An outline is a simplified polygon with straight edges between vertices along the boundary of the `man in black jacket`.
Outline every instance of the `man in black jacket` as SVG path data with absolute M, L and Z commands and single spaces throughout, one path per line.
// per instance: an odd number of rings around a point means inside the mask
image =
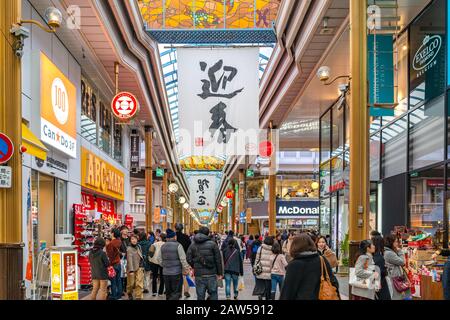
M 179 223 L 178 222 L 175 226 L 176 230 L 176 236 L 177 240 L 182 246 L 186 254 L 191 243 L 190 237 L 185 234 L 182 232 L 183 228 L 183 224 Z M 183 276 L 183 282 L 184 294 L 186 298 L 190 298 L 189 287 L 188 283 L 186 279 L 186 276 Z
M 197 300 L 205 300 L 206 291 L 208 291 L 210 301 L 211 300 L 218 300 L 217 284 L 217 280 L 222 279 L 223 275 L 223 268 L 222 259 L 219 248 L 215 242 L 210 239 L 209 234 L 209 229 L 203 226 L 199 230 L 198 234 L 194 238 L 194 243 L 189 248 L 187 254 L 187 261 L 194 269 Z

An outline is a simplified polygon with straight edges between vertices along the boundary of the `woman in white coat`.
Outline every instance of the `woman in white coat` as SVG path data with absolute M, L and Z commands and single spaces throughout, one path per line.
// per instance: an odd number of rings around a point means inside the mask
M 264 296 L 266 300 L 270 300 L 271 296 L 271 272 L 273 259 L 272 258 L 272 248 L 274 241 L 274 237 L 269 236 L 264 239 L 264 241 L 262 245 L 257 252 L 254 266 L 257 266 L 259 263 L 262 267 L 262 272 L 259 274 L 255 274 L 256 278 L 254 291 L 252 295 L 258 295 L 261 301 Z

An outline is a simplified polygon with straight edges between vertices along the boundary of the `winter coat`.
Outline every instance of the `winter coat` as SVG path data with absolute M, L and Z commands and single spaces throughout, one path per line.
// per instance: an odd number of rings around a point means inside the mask
M 143 258 L 142 251 L 139 245 L 133 246 L 130 245 L 127 249 L 127 272 L 135 272 L 141 267 L 143 267 Z
M 384 256 L 386 268 L 387 269 L 388 281 L 391 281 L 393 290 L 392 291 L 392 300 L 403 300 L 404 296 L 410 294 L 410 289 L 404 293 L 400 293 L 396 291 L 393 285 L 392 278 L 397 277 L 404 275 L 403 267 L 405 266 L 405 257 L 403 251 L 395 252 L 391 249 L 386 247 L 385 249 Z
M 188 249 L 191 244 L 191 240 L 190 239 L 187 235 L 181 232 L 176 232 L 177 240 L 182 246 L 186 254 Z
M 324 257 L 325 258 L 326 258 L 332 268 L 336 268 L 338 265 L 338 263 L 336 255 L 331 249 L 327 249 L 322 251 L 318 249 L 318 253 Z
M 121 242 L 120 252 L 126 255 L 128 246 L 130 246 L 130 239 L 128 238 L 121 238 L 123 237 L 120 238 Z
M 109 262 L 108 258 L 106 254 L 102 249 L 94 247 L 90 253 L 89 254 L 89 260 L 91 268 L 91 276 L 93 280 L 108 280 L 108 276 L 107 267 L 109 266 Z
M 201 233 L 199 233 L 194 237 L 194 241 L 189 248 L 187 254 L 187 260 L 194 270 L 195 275 L 196 277 L 203 276 L 219 275 L 223 275 L 223 267 L 221 254 L 219 248 L 216 243 L 207 236 Z
M 138 243 L 141 248 L 142 252 L 144 266 L 144 270 L 147 271 L 151 271 L 150 264 L 148 258 L 148 254 L 151 244 L 149 240 L 145 240 L 143 241 L 139 241 Z
M 120 239 L 113 239 L 106 247 L 106 252 L 111 266 L 115 265 L 120 264 L 121 256 L 121 248 L 122 244 Z
M 355 273 L 357 278 L 363 280 L 368 279 L 373 275 L 376 268 L 373 258 L 371 254 L 365 254 L 359 256 L 356 262 L 355 267 Z M 373 289 L 358 288 L 352 285 L 351 292 L 352 294 L 357 296 L 366 298 L 371 300 L 375 300 L 375 290 Z M 366 265 L 368 266 L 366 269 Z
M 305 252 L 294 257 L 294 258 L 288 265 L 284 282 L 281 292 L 280 300 L 318 300 L 321 280 L 321 263 L 319 255 L 317 252 Z M 338 292 L 339 284 L 333 273 L 328 261 L 324 259 L 332 285 L 336 288 Z
M 380 270 L 380 274 L 381 278 L 380 279 L 381 287 L 380 291 L 376 292 L 377 301 L 378 300 L 391 300 L 391 297 L 388 285 L 386 275 L 387 277 L 387 270 L 385 266 L 385 262 L 384 255 L 380 252 L 373 254 L 373 259 L 375 264 Z
M 282 250 L 286 257 L 286 259 L 289 263 L 292 259 L 292 257 L 290 255 L 290 248 L 292 243 L 292 239 L 288 239 L 283 243 Z
M 163 275 L 169 276 L 174 275 L 180 275 L 189 268 L 189 266 L 186 259 L 186 255 L 183 248 L 181 244 L 174 240 L 170 239 L 162 245 L 156 258 L 157 264 L 163 267 Z
M 228 247 L 227 247 L 223 250 L 224 272 L 224 273 L 240 275 L 242 276 L 243 274 L 243 264 L 242 257 L 237 249 Z
M 286 272 L 286 268 L 288 264 L 284 255 L 282 254 L 272 254 L 271 259 L 272 259 L 272 263 L 271 274 L 280 275 L 285 276 Z
M 255 276 L 259 279 L 266 280 L 271 280 L 271 276 L 272 262 L 273 262 L 272 257 L 272 247 L 269 245 L 263 243 L 261 247 L 259 248 L 257 253 L 256 256 L 255 264 L 258 264 L 260 260 L 261 261 L 263 272 L 260 274 Z
M 236 247 L 240 252 L 241 248 L 239 244 L 240 238 L 239 240 L 237 239 L 233 236 L 227 236 L 223 242 L 222 240 L 222 244 L 220 249 L 223 251 L 228 245 L 229 240 L 231 239 L 235 239 L 237 243 L 236 242 Z

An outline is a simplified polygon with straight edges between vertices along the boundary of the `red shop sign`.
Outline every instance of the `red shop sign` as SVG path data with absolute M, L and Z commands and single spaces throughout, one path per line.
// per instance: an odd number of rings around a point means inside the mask
M 86 210 L 95 210 L 95 198 L 93 195 L 82 192 L 82 202 Z
M 122 121 L 126 121 L 130 120 L 135 117 L 137 113 L 139 108 L 137 99 L 134 95 L 128 92 L 120 92 L 113 98 L 111 106 L 113 113 L 118 120 Z
M 117 219 L 117 216 L 115 212 L 114 203 L 113 201 L 97 197 L 97 211 L 101 213 L 102 213 L 102 218 L 106 220 L 115 219 Z
M 444 186 L 444 179 L 427 179 L 426 182 L 428 187 L 439 187 L 443 188 Z M 449 185 L 450 187 L 450 180 L 447 180 L 447 185 Z
M 129 215 L 125 215 L 125 223 L 126 225 L 130 225 L 131 226 L 133 224 L 134 220 L 133 216 Z
M 345 189 L 346 185 L 345 181 L 341 181 L 337 183 L 333 185 L 332 185 L 329 187 L 329 191 L 330 193 L 335 192 L 339 190 Z

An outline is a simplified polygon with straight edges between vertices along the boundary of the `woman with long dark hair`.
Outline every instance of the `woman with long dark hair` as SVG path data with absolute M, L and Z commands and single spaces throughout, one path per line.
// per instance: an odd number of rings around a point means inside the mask
M 405 265 L 405 255 L 401 247 L 401 243 L 397 237 L 397 236 L 393 234 L 385 235 L 384 242 L 385 248 L 384 257 L 387 271 L 388 281 L 391 281 L 393 290 L 392 291 L 392 300 L 402 300 L 410 295 L 410 290 L 403 292 L 398 292 L 392 282 L 394 278 L 404 276 L 403 268 Z M 407 279 L 404 280 L 408 281 Z
M 375 264 L 380 270 L 380 277 L 381 289 L 376 292 L 376 300 L 391 300 L 391 296 L 386 278 L 387 274 L 387 270 L 385 266 L 384 251 L 384 240 L 382 236 L 378 233 L 373 233 L 371 240 L 375 247 L 375 251 L 373 255 L 373 259 Z

